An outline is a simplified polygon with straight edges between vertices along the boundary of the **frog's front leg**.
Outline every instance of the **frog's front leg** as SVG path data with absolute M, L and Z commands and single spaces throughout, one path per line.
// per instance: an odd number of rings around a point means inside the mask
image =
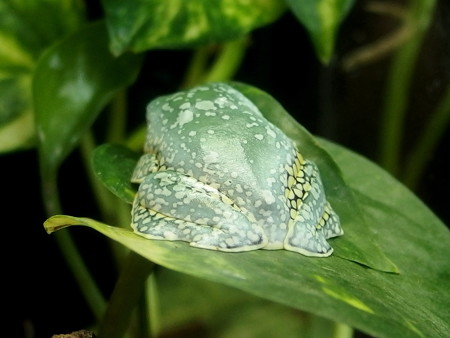
M 131 178 L 131 182 L 136 183 L 141 183 L 148 174 L 155 172 L 158 170 L 158 160 L 156 159 L 156 155 L 152 153 L 144 153 L 139 159 L 137 164 L 132 174 Z
M 244 251 L 253 250 L 264 247 L 268 240 L 263 230 L 257 223 L 252 214 L 240 209 L 225 195 L 216 189 L 193 178 L 171 170 L 148 174 L 141 183 L 132 210 L 132 226 L 135 232 L 145 237 L 152 239 L 179 240 L 189 242 L 191 246 L 222 251 Z
M 295 202 L 296 212 L 293 212 L 294 217 L 291 221 L 284 245 L 287 250 L 295 251 L 308 256 L 314 256 L 325 257 L 330 255 L 334 251 L 325 239 L 342 235 L 343 233 L 338 217 L 327 201 L 324 190 L 317 167 L 313 162 L 305 161 L 303 168 L 299 173 L 302 176 L 296 178 L 296 184 L 291 188 L 297 192 L 293 194 Z

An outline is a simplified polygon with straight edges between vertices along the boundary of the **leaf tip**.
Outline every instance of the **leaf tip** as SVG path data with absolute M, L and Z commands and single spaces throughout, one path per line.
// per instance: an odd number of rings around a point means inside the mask
M 75 224 L 72 222 L 70 222 L 68 216 L 60 215 L 56 215 L 49 218 L 43 223 L 44 227 L 44 228 L 48 234 L 51 234 L 61 229 L 69 226 Z

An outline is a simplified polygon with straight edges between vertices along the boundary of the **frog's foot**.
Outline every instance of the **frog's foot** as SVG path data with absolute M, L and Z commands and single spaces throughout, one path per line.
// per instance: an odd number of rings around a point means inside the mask
M 254 250 L 264 247 L 267 243 L 267 238 L 262 228 L 257 224 L 252 215 L 240 209 L 226 196 L 216 189 L 197 180 L 174 171 L 164 171 L 147 175 L 141 184 L 132 208 L 132 227 L 136 233 L 149 239 L 176 240 L 185 241 L 196 247 L 215 250 L 236 252 Z
M 321 230 L 316 228 L 316 226 L 310 222 L 304 222 L 304 217 L 299 216 L 289 231 L 284 242 L 284 248 L 287 250 L 297 252 L 307 256 L 326 257 L 332 254 L 333 250 L 326 240 Z
M 310 210 L 306 204 L 299 213 L 295 221 L 291 230 L 287 236 L 284 245 L 287 250 L 298 252 L 308 256 L 326 257 L 332 254 L 333 250 L 326 239 L 338 236 L 343 235 L 343 231 L 340 225 L 339 219 L 335 212 L 332 209 L 328 202 L 326 202 L 323 211 L 322 215 L 318 220 Z
M 338 216 L 331 207 L 329 203 L 327 202 L 324 209 L 324 212 L 320 220 L 316 226 L 317 229 L 322 232 L 323 235 L 326 239 L 335 237 L 340 236 L 344 234 L 344 232 L 340 224 L 339 218 Z

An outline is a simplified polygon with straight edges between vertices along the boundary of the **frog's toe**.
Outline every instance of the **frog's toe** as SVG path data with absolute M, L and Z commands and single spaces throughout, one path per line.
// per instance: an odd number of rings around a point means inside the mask
M 284 248 L 290 251 L 297 252 L 306 256 L 319 257 L 326 257 L 332 255 L 333 249 L 325 240 L 315 239 L 310 239 L 303 241 L 296 241 L 298 242 L 292 241 L 285 244 Z
M 194 238 L 189 244 L 194 247 L 229 252 L 239 252 L 255 250 L 262 248 L 267 244 L 267 239 L 265 235 L 262 231 L 257 231 L 243 235 L 236 233 L 233 234 L 227 231 L 223 231 L 215 229 L 206 236 L 201 236 L 201 238 Z
M 322 233 L 313 226 L 308 226 L 307 224 L 303 224 L 305 225 L 299 226 L 286 237 L 284 244 L 284 248 L 287 250 L 297 252 L 307 256 L 322 257 L 326 257 L 332 255 L 333 249 L 326 240 Z
M 340 224 L 340 221 L 338 216 L 331 207 L 329 203 L 327 202 L 322 216 L 316 227 L 323 235 L 326 239 L 335 237 L 340 236 L 344 234 L 344 232 Z

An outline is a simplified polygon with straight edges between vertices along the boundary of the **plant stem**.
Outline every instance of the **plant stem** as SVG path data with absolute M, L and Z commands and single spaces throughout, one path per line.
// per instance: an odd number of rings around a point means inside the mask
M 336 322 L 338 323 L 335 323 L 335 328 L 333 337 L 336 338 L 349 338 L 353 337 L 353 328 L 345 324 Z
M 248 43 L 248 37 L 246 36 L 227 42 L 220 46 L 219 52 L 211 66 L 208 67 L 209 62 L 208 62 L 213 50 L 211 46 L 201 47 L 195 51 L 181 88 L 189 88 L 202 83 L 217 81 L 227 81 L 233 78 L 242 63 Z
M 144 289 L 146 280 L 152 271 L 155 265 L 144 258 L 133 252 L 130 252 L 124 265 L 111 297 L 104 317 L 100 325 L 99 332 L 99 337 L 118 338 L 122 337 L 126 331 L 129 323 L 130 316 L 138 303 Z
M 203 46 L 198 48 L 194 52 L 183 82 L 180 88 L 186 89 L 194 86 L 197 84 L 201 83 L 201 79 L 203 76 L 204 71 L 208 62 L 209 57 L 211 53 L 211 46 Z
M 404 178 L 404 183 L 413 190 L 417 187 L 420 178 L 425 170 L 426 164 L 448 126 L 450 121 L 450 86 L 448 86 L 440 103 L 435 111 L 432 115 L 431 119 L 428 124 L 422 135 L 419 139 L 415 147 L 411 152 L 406 163 Z
M 75 278 L 86 301 L 98 321 L 103 315 L 106 303 L 102 295 L 77 249 L 68 229 L 58 232 L 55 236 L 56 242 L 68 266 Z M 41 157 L 41 171 L 43 199 L 48 217 L 58 214 L 62 214 L 59 198 L 59 194 L 57 186 L 57 177 L 56 170 L 52 170 L 43 164 L 45 162 Z
M 403 138 L 403 129 L 404 119 L 406 112 L 411 81 L 414 66 L 425 34 L 431 20 L 435 4 L 435 0 L 412 0 L 404 25 L 408 25 L 414 32 L 409 40 L 395 53 L 388 76 L 388 80 L 383 111 L 380 144 L 380 164 L 396 176 L 399 170 L 401 146 L 401 142 Z
M 239 68 L 242 62 L 245 55 L 246 49 L 248 45 L 248 36 L 245 36 L 238 39 L 228 42 L 223 45 L 220 53 L 211 67 L 208 73 L 204 76 L 203 82 L 223 81 L 227 81 L 233 78 L 235 74 Z
M 149 330 L 148 335 L 150 337 L 157 337 L 160 330 L 160 318 L 158 290 L 157 281 L 155 274 L 152 274 L 147 280 L 146 297 L 147 313 L 149 314 L 150 322 Z
M 95 317 L 97 322 L 100 321 L 106 308 L 106 303 L 102 295 L 79 253 L 77 248 L 67 228 L 54 234 L 58 246 L 65 258 L 66 262 L 71 270 L 84 297 Z
M 117 143 L 123 143 L 125 138 L 126 128 L 126 114 L 127 96 L 125 90 L 121 90 L 115 95 L 110 107 L 110 112 L 109 116 L 110 118 L 108 128 L 108 133 L 106 137 L 106 142 Z

